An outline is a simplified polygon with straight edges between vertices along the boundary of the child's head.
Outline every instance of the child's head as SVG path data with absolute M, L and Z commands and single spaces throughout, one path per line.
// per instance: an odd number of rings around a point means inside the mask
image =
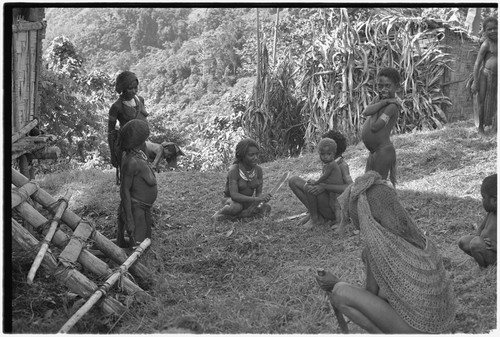
M 320 156 L 320 159 L 325 163 L 327 163 L 333 161 L 337 152 L 337 146 L 336 142 L 332 139 L 328 138 L 322 138 L 318 144 L 318 152 Z
M 335 141 L 337 146 L 335 157 L 339 157 L 343 154 L 346 149 L 347 145 L 347 143 L 346 139 L 343 134 L 339 132 L 334 130 L 330 130 L 321 137 L 324 138 L 329 138 Z
M 122 141 L 121 145 L 123 149 L 127 150 L 131 150 L 139 147 L 144 143 L 149 136 L 150 132 L 148 123 L 142 120 L 137 119 L 133 119 L 125 124 L 120 130 L 121 137 Z
M 378 94 L 381 99 L 394 98 L 396 92 L 399 88 L 401 80 L 399 73 L 396 69 L 392 68 L 382 68 L 377 75 L 376 81 Z
M 490 16 L 490 17 L 485 18 L 482 24 L 482 28 L 484 33 L 486 37 L 490 39 L 490 40 L 497 41 L 498 27 L 498 21 L 496 17 L 494 17 Z
M 488 176 L 483 180 L 481 187 L 481 192 L 483 205 L 484 209 L 488 212 L 496 212 L 497 204 L 496 200 L 497 198 L 497 173 L 492 175 Z
M 128 99 L 132 99 L 136 95 L 138 88 L 139 81 L 136 75 L 132 72 L 128 71 L 124 71 L 117 76 L 115 88 L 117 93 L 119 93 L 123 98 Z

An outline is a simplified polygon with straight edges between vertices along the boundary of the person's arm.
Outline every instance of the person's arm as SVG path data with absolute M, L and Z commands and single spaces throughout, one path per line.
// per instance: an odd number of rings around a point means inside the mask
M 387 107 L 384 111 L 377 119 L 373 119 L 370 126 L 371 131 L 375 133 L 376 132 L 380 131 L 381 129 L 387 125 L 391 118 L 398 114 L 398 106 L 394 104 L 392 104 Z
M 159 163 L 163 156 L 163 147 L 160 145 L 155 143 L 147 142 L 146 145 L 148 147 L 148 151 L 152 151 L 155 155 L 155 158 L 152 164 L 152 167 L 156 169 Z
M 132 204 L 130 192 L 133 183 L 134 177 L 138 169 L 138 166 L 135 158 L 129 158 L 123 165 L 121 176 L 122 180 L 120 190 L 120 195 L 122 203 L 125 213 L 125 227 L 128 231 L 132 231 L 135 227 L 132 210 Z
M 263 190 L 263 183 L 257 187 L 255 195 L 256 197 L 256 201 L 261 202 L 268 202 L 271 198 L 272 197 L 269 193 L 263 194 L 265 195 L 262 194 Z M 257 171 L 257 174 L 259 179 L 263 182 L 263 172 L 261 167 L 259 166 L 256 167 Z
M 487 223 L 488 216 L 486 216 L 481 224 L 478 228 L 476 232 L 476 236 L 480 236 L 485 227 Z
M 471 92 L 475 94 L 478 90 L 479 71 L 484 61 L 484 58 L 489 48 L 489 43 L 486 41 L 484 41 L 481 46 L 477 56 L 474 64 L 473 75 L 473 82 L 471 86 Z

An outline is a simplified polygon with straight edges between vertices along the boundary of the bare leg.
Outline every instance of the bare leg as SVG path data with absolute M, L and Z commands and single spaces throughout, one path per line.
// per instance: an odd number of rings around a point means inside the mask
M 423 333 L 408 325 L 386 301 L 370 292 L 362 288 L 348 284 L 344 282 L 340 282 L 335 285 L 331 296 L 336 307 L 352 321 L 370 333 L 383 333 L 387 334 L 392 333 Z
M 288 184 L 292 191 L 297 197 L 305 207 L 309 209 L 308 204 L 308 203 L 305 191 L 305 186 L 306 182 L 303 178 L 296 176 L 292 176 L 289 180 Z
M 481 267 L 487 267 L 488 265 L 496 263 L 496 253 L 491 250 L 487 249 L 488 247 L 484 242 L 482 238 L 476 235 L 470 242 L 470 247 L 471 255 Z
M 485 113 L 484 109 L 485 107 L 485 100 L 488 82 L 487 84 L 487 76 L 480 74 L 479 77 L 479 83 L 477 97 L 478 109 L 479 119 L 479 123 L 478 130 L 480 133 L 484 133 L 484 123 Z
M 387 179 L 391 168 L 396 159 L 396 155 L 394 147 L 391 143 L 382 147 L 373 153 L 372 164 L 373 164 L 372 169 L 376 171 L 381 175 L 382 179 Z
M 472 235 L 465 235 L 467 236 L 463 236 L 459 239 L 458 244 L 459 248 L 467 254 L 471 256 L 471 250 L 470 246 L 471 240 L 476 236 Z

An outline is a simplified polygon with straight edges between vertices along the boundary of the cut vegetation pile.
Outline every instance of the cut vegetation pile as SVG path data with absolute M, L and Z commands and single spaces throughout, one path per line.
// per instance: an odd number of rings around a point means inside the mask
M 113 294 L 130 308 L 122 318 L 104 317 L 97 309 L 83 317 L 72 332 L 89 333 L 154 333 L 177 324 L 182 318 L 206 333 L 313 333 L 340 333 L 333 312 L 313 276 L 317 268 L 325 268 L 347 282 L 364 286 L 364 269 L 360 257 L 363 244 L 351 225 L 349 235 L 340 241 L 328 227 L 305 231 L 298 224 L 298 220 L 282 221 L 278 220 L 306 211 L 285 185 L 270 202 L 273 210 L 268 218 L 243 222 L 223 222 L 214 226 L 210 221 L 211 215 L 221 206 L 225 172 L 164 172 L 157 175 L 159 195 L 154 207 L 155 225 L 151 247 L 140 260 L 154 272 L 154 284 L 149 290 L 155 300 L 146 304 L 131 303 L 118 291 Z M 480 137 L 471 122 L 448 125 L 437 131 L 419 132 L 393 137 L 398 157 L 398 192 L 404 205 L 419 226 L 439 247 L 459 304 L 453 332 L 486 333 L 496 328 L 496 266 L 482 269 L 469 257 L 458 249 L 456 242 L 460 236 L 473 233 L 485 214 L 480 197 L 480 185 L 484 177 L 496 172 L 497 145 L 495 133 Z M 13 248 L 13 326 L 16 333 L 56 332 L 64 323 L 78 300 L 57 284 L 52 276 L 40 273 L 31 287 L 26 284 L 26 274 L 31 262 L 29 255 Z M 119 195 L 113 171 L 104 172 L 93 170 L 68 172 L 46 176 L 39 180 L 41 186 L 55 196 L 62 195 L 68 188 L 74 191 L 69 207 L 76 213 L 94 219 L 100 232 L 113 239 Z M 306 177 L 318 176 L 322 167 L 315 153 L 263 164 L 266 190 L 286 171 Z M 354 179 L 363 173 L 366 160 L 366 150 L 362 144 L 348 147 L 345 156 Z M 361 329 L 349 322 L 349 330 L 354 333 L 364 333 Z

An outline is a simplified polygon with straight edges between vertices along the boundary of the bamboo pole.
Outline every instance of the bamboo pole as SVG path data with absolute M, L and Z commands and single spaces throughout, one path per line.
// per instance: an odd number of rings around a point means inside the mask
M 107 264 L 89 252 L 88 250 L 84 249 L 79 256 L 78 259 L 82 266 L 98 276 L 103 276 L 111 274 L 112 271 Z M 21 214 L 24 220 L 25 220 L 32 226 L 36 228 L 44 225 L 47 221 L 45 217 L 35 210 L 32 206 L 25 202 L 16 207 L 16 208 Z M 126 277 L 122 279 L 122 284 L 127 293 L 132 295 L 141 300 L 145 300 L 150 298 L 150 295 L 146 293 L 143 289 Z M 64 248 L 69 239 L 68 235 L 60 230 L 57 230 L 54 235 L 52 242 L 60 248 Z
M 67 191 L 60 204 L 57 209 L 56 213 L 52 221 L 48 231 L 45 237 L 41 247 L 32 265 L 28 274 L 27 281 L 29 285 L 33 285 L 33 280 L 44 256 L 48 249 L 50 243 L 57 229 L 62 214 L 68 206 L 69 200 L 71 197 L 71 192 Z
M 38 119 L 34 119 L 12 135 L 12 144 L 16 142 L 18 140 L 23 137 L 35 127 L 38 123 Z
M 11 208 L 15 208 L 16 207 L 23 202 L 28 201 L 31 195 L 32 195 L 37 192 L 39 188 L 38 185 L 32 182 L 30 182 L 20 187 L 12 189 L 11 196 L 12 197 L 11 204 Z
M 113 242 L 97 231 L 94 231 L 92 239 L 94 240 L 95 244 L 100 251 L 115 262 L 121 264 L 127 259 L 127 255 L 124 250 L 114 244 Z M 137 262 L 129 269 L 133 274 L 140 279 L 146 282 L 150 282 L 151 278 L 151 274 L 145 266 L 139 262 Z M 45 207 L 50 209 L 51 205 L 55 203 L 56 201 L 51 195 L 42 189 L 40 189 L 33 197 L 35 201 L 39 203 Z M 68 209 L 62 215 L 61 220 L 71 228 L 74 230 L 82 220 L 77 214 Z M 18 187 L 22 186 L 29 182 L 30 180 L 14 169 L 12 169 L 12 183 Z
M 53 274 L 57 281 L 59 283 L 69 288 L 69 290 L 77 294 L 82 298 L 86 298 L 92 295 L 99 287 L 80 272 L 73 268 L 66 268 L 58 264 L 57 260 L 53 255 L 49 249 L 48 252 L 44 257 L 41 266 L 49 273 Z M 23 249 L 27 251 L 38 245 L 39 241 L 20 224 L 16 220 L 12 219 L 12 237 L 19 245 Z M 102 304 L 102 308 L 105 314 L 110 314 L 121 315 L 127 308 L 117 300 L 111 297 L 107 297 Z
M 115 284 L 119 279 L 138 258 L 149 246 L 151 244 L 151 240 L 147 237 L 136 249 L 132 255 L 120 266 L 118 270 L 107 279 L 103 286 L 100 287 L 79 310 L 69 319 L 59 331 L 58 333 L 68 333 L 71 328 L 86 314 L 103 295 L 105 295 L 109 288 Z

